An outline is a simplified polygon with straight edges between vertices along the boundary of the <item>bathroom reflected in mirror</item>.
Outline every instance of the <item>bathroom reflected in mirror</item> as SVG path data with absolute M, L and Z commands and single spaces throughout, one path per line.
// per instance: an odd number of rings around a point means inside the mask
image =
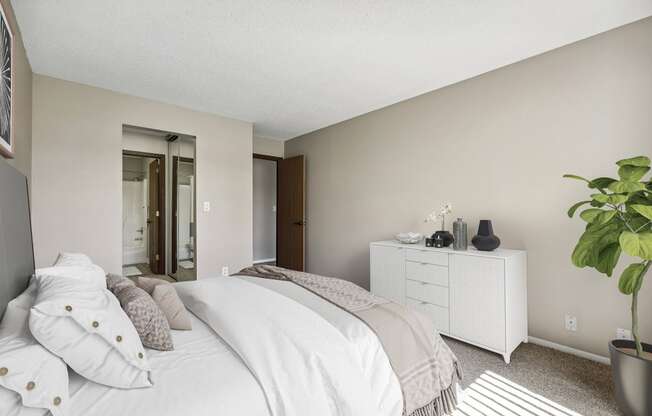
M 176 214 L 172 218 L 172 276 L 178 281 L 192 280 L 196 279 L 195 256 L 195 174 L 194 151 L 194 139 L 180 137 L 170 142 L 170 151 L 172 155 L 172 212 Z

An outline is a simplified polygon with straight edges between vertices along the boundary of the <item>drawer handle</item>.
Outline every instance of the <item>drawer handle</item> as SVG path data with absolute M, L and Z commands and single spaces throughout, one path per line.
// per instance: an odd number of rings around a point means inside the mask
M 423 266 L 426 266 L 428 263 L 423 262 L 419 263 Z
M 428 284 L 429 283 L 423 282 L 421 282 L 421 285 L 425 285 L 424 286 Z
M 424 301 L 421 301 L 420 304 L 423 305 L 427 305 L 428 303 Z

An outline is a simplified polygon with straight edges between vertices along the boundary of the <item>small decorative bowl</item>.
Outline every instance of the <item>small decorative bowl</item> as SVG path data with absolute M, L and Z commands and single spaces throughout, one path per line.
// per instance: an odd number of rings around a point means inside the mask
M 419 233 L 409 232 L 405 233 L 400 233 L 395 236 L 396 240 L 397 240 L 401 243 L 406 244 L 414 244 L 418 243 L 423 239 L 423 235 Z

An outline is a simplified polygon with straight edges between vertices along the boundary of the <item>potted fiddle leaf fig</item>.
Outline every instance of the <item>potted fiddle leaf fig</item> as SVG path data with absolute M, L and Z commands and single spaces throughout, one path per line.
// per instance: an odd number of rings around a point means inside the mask
M 650 169 L 650 159 L 644 155 L 618 161 L 618 178 L 602 177 L 590 180 L 576 175 L 563 176 L 585 182 L 591 191 L 590 197 L 573 205 L 568 212 L 570 218 L 581 208 L 580 218 L 586 222 L 585 230 L 579 239 L 572 254 L 572 263 L 578 267 L 590 267 L 607 276 L 611 276 L 623 252 L 634 258 L 619 277 L 618 288 L 622 294 L 631 296 L 631 329 L 633 340 L 612 340 L 609 345 L 613 378 L 618 405 L 626 415 L 637 416 L 652 415 L 652 345 L 644 343 L 640 340 L 638 311 L 639 293 L 652 263 L 652 182 L 650 178 L 645 179 Z

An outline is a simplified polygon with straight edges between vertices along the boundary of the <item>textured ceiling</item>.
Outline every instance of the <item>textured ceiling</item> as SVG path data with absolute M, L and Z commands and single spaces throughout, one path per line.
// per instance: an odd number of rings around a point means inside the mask
M 294 137 L 471 77 L 651 15 L 652 0 L 384 0 L 294 0 L 119 0 L 105 1 L 73 0 L 12 0 L 33 72 L 253 122 L 258 135 L 280 138 Z

